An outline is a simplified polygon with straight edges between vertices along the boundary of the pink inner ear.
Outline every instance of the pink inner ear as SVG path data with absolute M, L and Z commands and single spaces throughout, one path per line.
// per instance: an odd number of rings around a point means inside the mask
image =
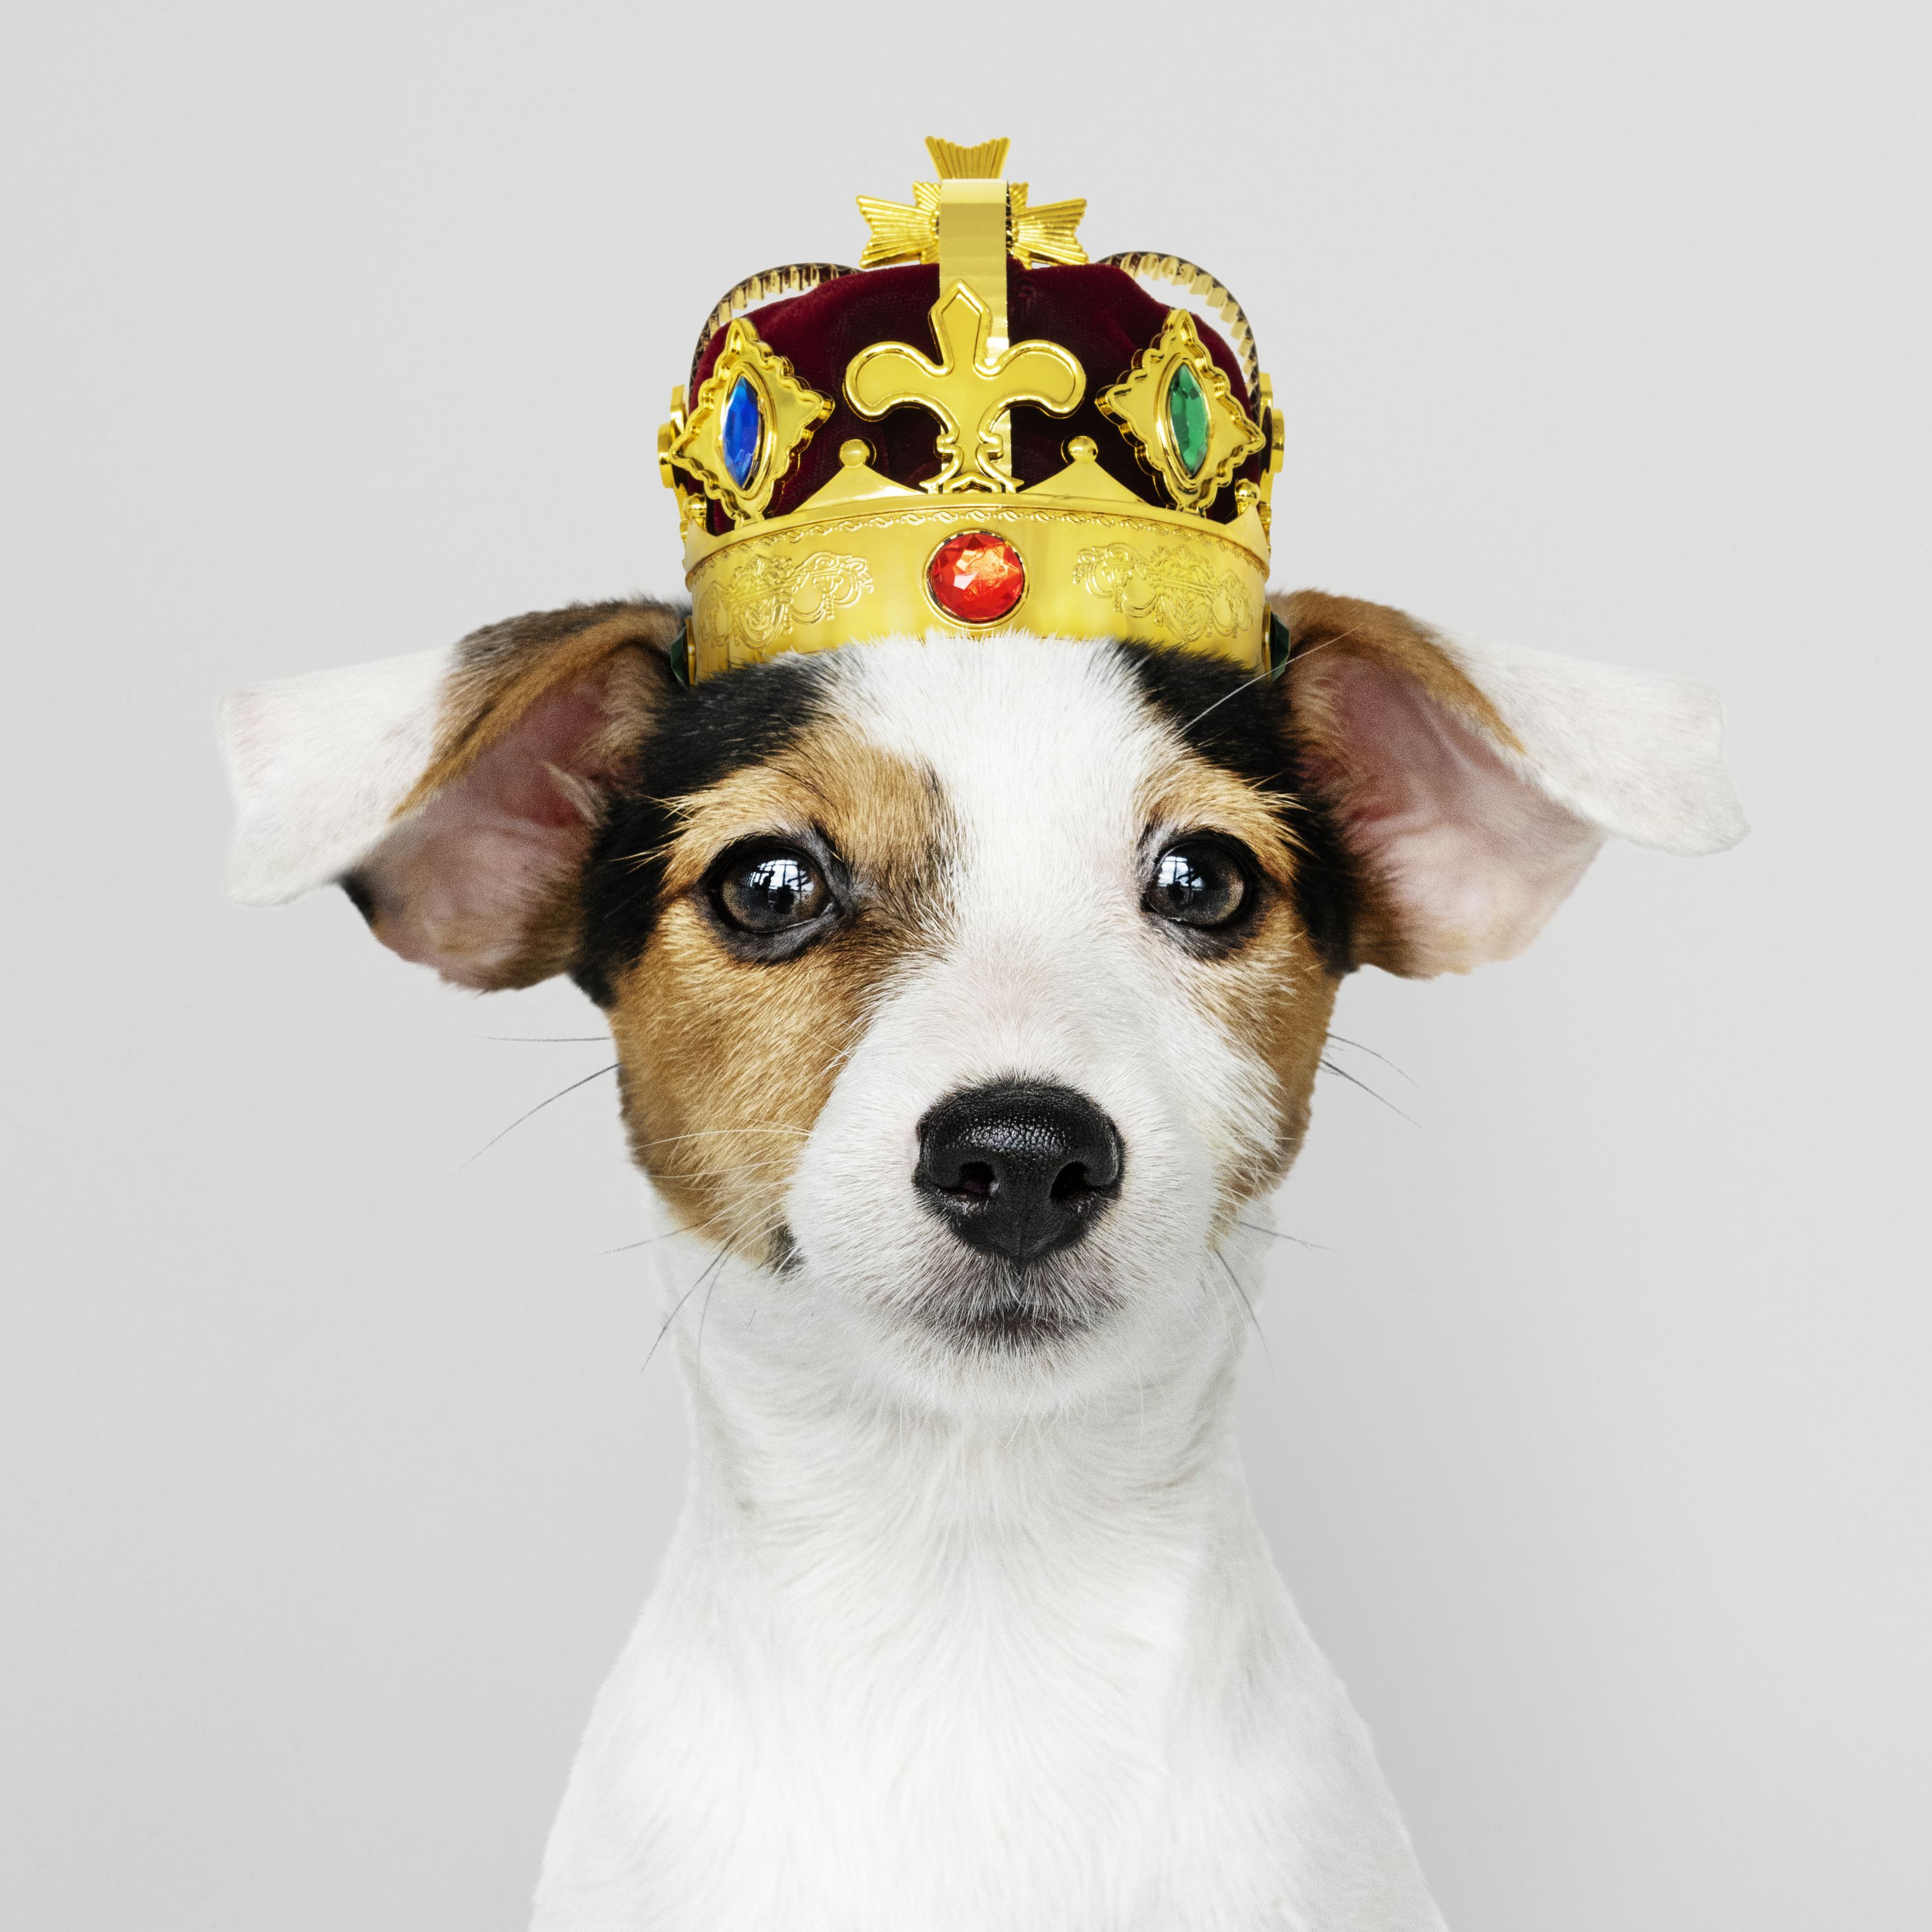
M 1310 774 L 1338 800 L 1347 839 L 1383 883 L 1401 944 L 1396 969 L 1420 976 L 1512 957 L 1529 944 L 1588 866 L 1603 835 L 1547 797 L 1480 736 L 1438 706 L 1415 684 L 1376 664 L 1336 652 L 1326 664 L 1309 663 L 1299 687 L 1317 699 L 1336 727 Z
M 587 851 L 592 828 L 566 785 L 572 778 L 593 785 L 608 776 L 594 754 L 608 722 L 602 683 L 587 682 L 538 701 L 505 739 L 483 754 L 466 774 L 402 821 L 358 870 L 356 880 L 370 902 L 370 922 L 378 938 L 405 958 L 432 965 L 453 982 L 485 988 L 539 977 L 566 962 L 548 956 L 543 926 L 557 922 L 559 904 Z
M 558 770 L 594 784 L 609 775 L 592 765 L 589 752 L 608 723 L 599 685 L 586 684 L 540 701 L 505 742 L 484 754 L 457 789 L 481 781 L 493 808 L 536 825 L 560 830 L 581 828 L 584 818 L 556 781 Z

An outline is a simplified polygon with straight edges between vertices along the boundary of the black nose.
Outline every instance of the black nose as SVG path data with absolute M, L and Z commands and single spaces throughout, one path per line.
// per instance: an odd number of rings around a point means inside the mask
M 1120 1139 L 1111 1120 L 1084 1096 L 1064 1086 L 1000 1080 L 955 1094 L 935 1106 L 920 1124 L 920 1157 L 914 1180 L 926 1201 L 969 1245 L 1018 1260 L 1029 1261 L 1078 1241 L 1118 1192 L 1121 1169 Z

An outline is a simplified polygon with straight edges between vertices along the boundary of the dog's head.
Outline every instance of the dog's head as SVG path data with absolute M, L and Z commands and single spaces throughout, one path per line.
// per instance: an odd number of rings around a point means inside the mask
M 566 971 L 604 1009 L 616 1040 L 632 1151 L 684 1224 L 815 1296 L 824 1321 L 889 1372 L 932 1387 L 988 1376 L 1072 1388 L 1090 1367 L 1171 1345 L 1205 1262 L 1242 1208 L 1280 1181 L 1299 1146 L 1336 985 L 1358 964 L 1423 975 L 1510 956 L 1533 938 L 1609 833 L 1681 853 L 1721 848 L 1743 830 L 1718 754 L 1715 702 L 1700 687 L 1556 658 L 1476 650 L 1381 607 L 1304 592 L 1282 604 L 1293 651 L 1276 682 L 1180 653 L 1030 638 L 887 642 L 785 658 L 687 687 L 664 656 L 678 616 L 651 604 L 588 607 L 497 626 L 446 652 L 262 687 L 230 700 L 225 718 L 242 809 L 233 889 L 265 902 L 339 880 L 385 944 L 465 986 L 512 987 Z

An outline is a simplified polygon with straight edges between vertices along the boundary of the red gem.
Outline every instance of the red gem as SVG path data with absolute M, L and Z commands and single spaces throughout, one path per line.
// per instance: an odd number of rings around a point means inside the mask
M 943 613 L 963 623 L 983 624 L 998 621 L 1013 610 L 1025 590 L 1025 570 L 1016 550 L 1000 536 L 984 530 L 960 532 L 940 546 L 927 566 L 927 584 L 932 599 Z

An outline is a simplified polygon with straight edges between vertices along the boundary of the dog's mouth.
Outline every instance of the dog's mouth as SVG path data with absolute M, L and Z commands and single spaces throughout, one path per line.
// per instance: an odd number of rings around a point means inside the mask
M 1003 1256 L 974 1255 L 957 1264 L 949 1280 L 935 1285 L 919 1299 L 918 1310 L 922 1324 L 955 1347 L 992 1355 L 1034 1352 L 1064 1344 L 1096 1327 L 1116 1306 L 1118 1296 L 1061 1256 L 1053 1254 L 1028 1262 L 1016 1262 Z

